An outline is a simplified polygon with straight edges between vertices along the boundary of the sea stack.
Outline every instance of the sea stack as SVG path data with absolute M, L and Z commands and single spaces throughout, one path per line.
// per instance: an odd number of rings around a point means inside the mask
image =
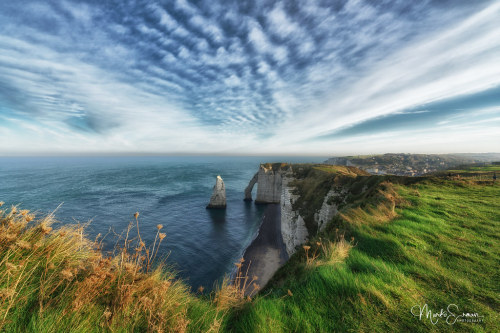
M 226 207 L 226 195 L 225 186 L 223 181 L 221 177 L 218 175 L 216 179 L 216 183 L 213 189 L 213 192 L 209 203 L 206 208 L 209 209 L 225 209 Z

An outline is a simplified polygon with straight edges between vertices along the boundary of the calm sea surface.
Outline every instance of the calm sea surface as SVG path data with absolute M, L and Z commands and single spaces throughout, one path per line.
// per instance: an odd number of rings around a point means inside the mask
M 99 233 L 106 235 L 110 229 L 117 233 L 124 231 L 133 219 L 133 214 L 138 210 L 141 234 L 147 245 L 152 243 L 156 234 L 156 224 L 162 224 L 167 235 L 160 249 L 159 256 L 168 256 L 167 263 L 175 267 L 183 279 L 194 288 L 203 285 L 210 289 L 214 282 L 233 269 L 233 263 L 238 259 L 254 237 L 260 223 L 264 207 L 243 201 L 243 191 L 262 162 L 321 162 L 326 158 L 270 157 L 0 157 L 0 201 L 44 214 L 49 213 L 61 205 L 55 214 L 61 224 L 92 221 L 85 232 L 93 239 Z M 222 176 L 226 185 L 227 211 L 206 210 L 217 174 Z M 117 239 L 111 233 L 107 238 L 106 248 L 110 249 Z

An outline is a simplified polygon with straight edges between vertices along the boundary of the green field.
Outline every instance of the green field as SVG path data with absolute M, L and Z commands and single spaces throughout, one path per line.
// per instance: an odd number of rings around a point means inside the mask
M 133 251 L 119 252 L 115 258 L 103 258 L 93 247 L 93 243 L 84 239 L 77 227 L 60 231 L 43 229 L 44 219 L 34 228 L 23 226 L 23 215 L 4 209 L 0 218 L 0 330 L 17 332 L 32 331 L 163 331 L 302 332 L 500 332 L 500 184 L 491 180 L 493 172 L 500 172 L 500 166 L 451 171 L 453 176 L 419 178 L 359 176 L 362 182 L 373 185 L 373 195 L 357 198 L 344 207 L 324 231 L 313 239 L 281 268 L 267 286 L 252 300 L 245 299 L 239 291 L 226 284 L 209 295 L 189 293 L 187 287 L 162 268 L 149 272 L 133 255 Z M 89 296 L 82 291 L 82 286 L 89 286 L 92 276 L 104 290 L 93 288 L 95 294 Z M 445 317 L 448 307 L 454 314 Z M 426 310 L 420 319 L 419 308 Z M 315 169 L 327 173 L 331 170 Z

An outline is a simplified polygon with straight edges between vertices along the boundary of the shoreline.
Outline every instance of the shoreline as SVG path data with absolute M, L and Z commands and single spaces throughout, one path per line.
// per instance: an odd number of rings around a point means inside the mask
M 251 296 L 255 295 L 258 291 L 264 287 L 274 274 L 288 259 L 288 255 L 281 234 L 281 210 L 280 204 L 268 204 L 264 213 L 261 224 L 258 230 L 258 234 L 246 249 L 243 254 L 244 261 L 242 265 L 241 270 L 244 274 L 247 273 L 250 282 L 254 276 L 259 277 L 255 282 L 261 288 L 257 290 L 249 286 L 244 295 Z

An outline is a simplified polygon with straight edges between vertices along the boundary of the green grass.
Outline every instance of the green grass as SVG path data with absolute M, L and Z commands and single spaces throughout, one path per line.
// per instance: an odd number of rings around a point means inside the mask
M 458 180 L 426 179 L 412 185 L 397 185 L 396 189 L 401 198 L 396 218 L 389 221 L 378 220 L 359 221 L 355 226 L 337 218 L 330 227 L 330 233 L 322 235 L 323 239 L 332 236 L 333 230 L 344 230 L 348 239 L 354 237 L 352 250 L 346 260 L 329 265 L 312 266 L 305 265 L 304 250 L 292 257 L 289 263 L 282 268 L 259 297 L 239 311 L 233 313 L 228 326 L 233 332 L 398 332 L 456 331 L 467 332 L 500 332 L 498 313 L 500 302 L 499 298 L 500 236 L 500 184 L 478 184 Z M 441 319 L 435 326 L 425 317 L 421 320 L 410 313 L 412 306 L 425 304 L 436 313 L 454 303 L 464 312 L 476 312 L 485 317 L 483 323 L 456 323 L 451 327 Z M 344 212 L 347 216 L 354 209 L 351 205 Z M 294 295 L 289 297 L 288 290 Z

